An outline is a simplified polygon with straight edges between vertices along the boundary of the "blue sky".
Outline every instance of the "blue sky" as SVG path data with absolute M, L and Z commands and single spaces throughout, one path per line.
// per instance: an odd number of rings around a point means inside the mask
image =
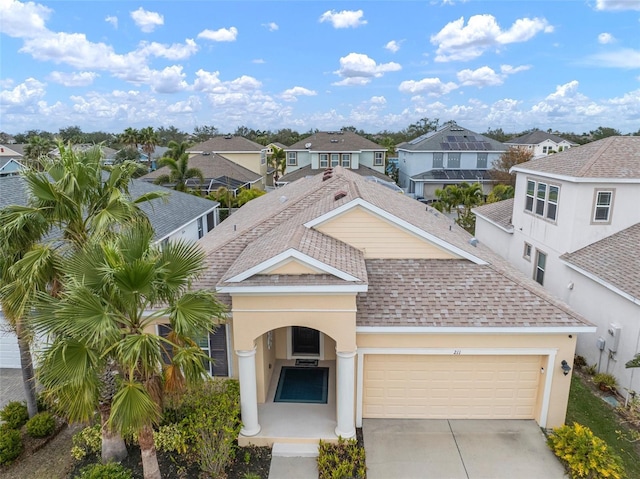
M 425 117 L 451 120 L 478 132 L 497 127 L 511 133 L 535 127 L 580 133 L 604 126 L 617 128 L 626 133 L 640 130 L 640 0 L 534 1 L 363 1 L 359 2 L 267 1 L 125 1 L 55 1 L 27 2 L 0 0 L 0 132 L 17 133 L 32 129 L 53 131 L 76 124 L 84 131 L 122 132 L 126 127 L 175 126 L 190 133 L 195 126 L 213 125 L 223 132 L 231 132 L 241 125 L 256 129 L 333 130 L 348 125 L 370 132 L 399 130 Z

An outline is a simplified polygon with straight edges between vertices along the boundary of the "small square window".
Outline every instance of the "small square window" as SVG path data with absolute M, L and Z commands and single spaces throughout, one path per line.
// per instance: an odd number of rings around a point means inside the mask
M 331 166 L 334 167 L 339 165 L 340 158 L 340 154 L 334 153 L 335 154 L 331 154 Z
M 525 242 L 524 245 L 524 247 L 523 258 L 527 260 L 528 261 L 530 261 L 532 252 L 532 248 L 531 244 Z
M 375 152 L 374 161 L 374 166 L 380 166 L 384 165 L 384 152 Z
M 296 166 L 297 164 L 297 152 L 289 152 L 287 158 L 287 165 L 290 166 Z

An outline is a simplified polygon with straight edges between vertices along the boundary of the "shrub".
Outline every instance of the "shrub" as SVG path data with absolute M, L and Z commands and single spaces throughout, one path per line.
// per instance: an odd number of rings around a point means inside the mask
M 585 372 L 589 375 L 593 376 L 594 375 L 597 373 L 597 364 L 592 364 L 594 365 L 590 365 L 585 368 Z
M 320 440 L 317 464 L 319 475 L 319 479 L 364 479 L 366 476 L 365 453 L 364 448 L 359 446 L 356 439 L 345 440 L 340 436 L 337 444 L 324 442 Z
M 71 454 L 76 460 L 80 460 L 89 454 L 101 454 L 102 443 L 101 426 L 97 423 L 96 425 L 85 428 L 75 434 L 72 439 L 73 446 L 71 450 Z
M 106 464 L 93 464 L 83 468 L 78 475 L 74 476 L 74 479 L 132 479 L 132 472 L 118 463 L 108 463 Z
M 593 377 L 593 381 L 603 390 L 615 391 L 617 387 L 617 382 L 616 378 L 612 374 L 606 373 L 598 373 Z
M 26 423 L 29 418 L 27 407 L 23 402 L 14 401 L 8 403 L 0 412 L 0 418 L 12 429 L 19 429 Z
M 188 442 L 190 438 L 190 435 L 186 429 L 184 422 L 160 426 L 157 431 L 154 432 L 154 445 L 157 450 L 167 452 L 177 452 L 178 454 L 185 455 L 188 451 Z
M 238 381 L 227 379 L 214 379 L 207 381 L 202 385 L 187 392 L 182 405 L 185 430 L 189 431 L 196 459 L 202 471 L 214 477 L 220 477 L 226 467 L 231 463 L 235 456 L 236 440 L 241 427 L 240 419 L 239 386 Z
M 37 414 L 26 422 L 26 428 L 27 434 L 32 437 L 37 438 L 45 437 L 51 435 L 54 431 L 56 426 L 56 422 L 53 416 L 48 412 L 43 412 Z
M 555 454 L 565 463 L 571 478 L 578 478 L 597 479 L 601 478 L 622 479 L 626 477 L 620 458 L 612 452 L 603 440 L 595 436 L 588 427 L 575 423 L 571 426 L 567 425 L 554 429 L 548 439 L 548 444 Z
M 5 426 L 0 428 L 0 465 L 9 464 L 20 455 L 23 449 L 23 445 L 21 435 L 19 431 Z
M 583 367 L 587 366 L 587 362 L 585 358 L 583 356 L 579 355 L 575 355 L 573 364 L 574 366 L 577 370 L 581 370 Z

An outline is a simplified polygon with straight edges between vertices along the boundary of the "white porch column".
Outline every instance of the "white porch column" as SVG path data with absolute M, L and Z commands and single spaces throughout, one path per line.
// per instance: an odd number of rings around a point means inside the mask
M 254 436 L 259 433 L 261 428 L 258 422 L 256 375 L 255 359 L 256 348 L 252 350 L 240 350 L 236 351 L 238 358 L 238 369 L 240 388 L 240 402 L 243 427 L 240 432 L 243 436 Z
M 345 438 L 350 438 L 356 435 L 354 414 L 355 386 L 355 351 L 351 352 L 344 352 L 336 351 L 337 359 L 337 377 L 336 382 L 337 386 L 336 393 L 336 406 L 337 426 L 335 430 L 336 435 Z

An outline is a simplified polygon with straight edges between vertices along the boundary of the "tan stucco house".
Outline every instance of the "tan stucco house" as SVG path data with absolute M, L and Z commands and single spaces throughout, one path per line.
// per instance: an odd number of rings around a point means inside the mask
M 571 378 L 561 369 L 572 365 L 577 335 L 595 328 L 435 210 L 340 166 L 315 176 L 302 178 L 247 204 L 200 241 L 206 253 L 206 272 L 196 286 L 214 289 L 229 308 L 229 323 L 218 328 L 207 346 L 223 366 L 217 374 L 239 377 L 243 426 L 239 443 L 309 442 L 353 436 L 364 418 L 433 418 L 534 419 L 542 427 L 560 426 L 564 422 Z M 285 387 L 298 388 L 302 399 L 281 401 Z M 299 377 L 293 387 L 285 377 L 293 368 Z

